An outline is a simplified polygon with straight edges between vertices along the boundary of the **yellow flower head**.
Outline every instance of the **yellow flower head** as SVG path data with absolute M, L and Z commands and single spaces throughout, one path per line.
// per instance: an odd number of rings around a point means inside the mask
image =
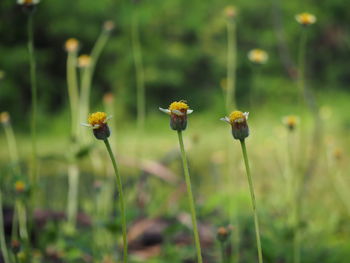
M 26 187 L 25 183 L 24 182 L 19 180 L 20 181 L 16 181 L 15 184 L 15 189 L 17 193 L 20 193 L 24 192 L 24 191 Z
M 233 122 L 241 123 L 245 121 L 246 121 L 248 115 L 246 114 L 248 113 L 244 113 L 240 111 L 233 111 L 229 116 L 230 123 L 235 123 Z
M 267 62 L 268 58 L 268 53 L 265 51 L 261 49 L 253 49 L 248 53 L 248 57 L 251 62 L 259 64 L 265 64 Z
M 248 112 L 234 111 L 227 117 L 221 118 L 220 120 L 224 121 L 231 125 L 232 129 L 232 134 L 234 138 L 235 139 L 239 140 L 243 140 L 247 137 L 249 136 L 249 128 L 247 122 L 248 117 L 249 113 Z
M 102 140 L 106 140 L 110 135 L 110 131 L 107 122 L 111 117 L 112 116 L 107 117 L 107 114 L 104 112 L 96 112 L 89 115 L 88 120 L 88 124 L 83 123 L 81 124 L 85 126 L 93 129 L 93 133 L 97 139 Z
M 91 57 L 89 55 L 83 54 L 85 55 L 80 55 L 78 59 L 78 63 L 79 67 L 84 68 L 85 68 L 89 66 L 90 66 L 91 62 Z
M 171 111 L 177 110 L 183 112 L 188 110 L 189 108 L 189 106 L 183 101 L 176 101 L 170 104 L 168 109 Z
M 69 38 L 65 43 L 65 48 L 67 52 L 73 52 L 77 51 L 77 50 L 79 46 L 79 41 L 77 39 L 73 38 Z
M 88 124 L 94 127 L 98 125 L 99 126 L 101 126 L 105 124 L 107 120 L 107 114 L 104 112 L 97 112 L 90 114 L 90 116 L 88 118 Z
M 3 124 L 8 124 L 10 120 L 10 116 L 8 112 L 4 112 L 0 113 L 0 122 Z
M 342 159 L 343 155 L 343 153 L 342 149 L 338 148 L 337 148 L 333 151 L 333 155 L 336 160 L 339 161 Z
M 302 25 L 304 25 L 305 26 L 314 24 L 316 21 L 316 17 L 312 14 L 305 12 L 303 13 L 297 14 L 295 17 L 296 21 Z
M 235 18 L 237 14 L 237 10 L 235 6 L 227 6 L 224 10 L 225 15 L 229 18 Z
M 288 115 L 290 116 L 287 116 L 283 118 L 283 122 L 287 127 L 291 131 L 295 129 L 295 128 L 299 122 L 299 118 L 297 116 L 293 115 Z
M 187 125 L 187 115 L 192 113 L 194 111 L 190 109 L 189 108 L 189 107 L 185 101 L 179 100 L 181 101 L 176 101 L 170 104 L 168 108 L 168 109 L 159 108 L 161 111 L 171 116 L 170 121 L 170 126 L 173 130 L 182 131 L 180 130 L 185 130 Z
M 115 25 L 113 21 L 109 20 L 107 22 L 106 20 L 103 26 L 103 29 L 109 32 L 112 31 L 115 27 Z
M 220 242 L 225 242 L 229 236 L 230 234 L 230 230 L 227 228 L 223 227 L 219 227 L 218 231 L 217 232 L 217 237 Z
M 110 93 L 106 93 L 103 97 L 104 104 L 105 103 L 109 104 L 112 103 L 114 101 L 114 97 L 113 93 L 109 92 Z

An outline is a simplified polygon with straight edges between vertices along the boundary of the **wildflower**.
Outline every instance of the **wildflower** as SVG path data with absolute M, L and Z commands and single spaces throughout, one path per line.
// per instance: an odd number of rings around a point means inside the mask
M 299 122 L 299 118 L 297 116 L 293 115 L 288 115 L 290 116 L 286 116 L 282 119 L 284 126 L 285 124 L 287 128 L 291 131 L 293 131 L 298 124 Z
M 236 7 L 232 6 L 227 6 L 224 10 L 224 12 L 227 17 L 227 18 L 231 19 L 235 18 L 237 14 L 237 10 Z
M 268 53 L 265 51 L 261 49 L 254 49 L 250 51 L 249 51 L 248 55 L 248 59 L 252 62 L 258 64 L 265 64 L 267 62 L 268 58 Z
M 26 187 L 25 183 L 22 181 L 19 180 L 15 182 L 15 189 L 17 193 L 23 193 L 25 191 Z
M 18 254 L 21 248 L 21 245 L 19 241 L 15 239 L 11 241 L 11 248 L 14 254 Z
M 336 148 L 333 152 L 333 157 L 338 161 L 340 161 L 341 160 L 343 156 L 343 152 L 342 149 L 338 148 Z
M 84 68 L 86 68 L 90 66 L 91 64 L 91 57 L 89 55 L 83 54 L 84 55 L 80 55 L 78 59 L 78 63 L 79 67 Z
M 312 14 L 305 12 L 303 13 L 297 14 L 295 17 L 296 21 L 302 25 L 305 26 L 311 25 L 315 23 L 316 21 L 316 17 Z
M 3 125 L 7 125 L 10 121 L 10 116 L 8 112 L 1 112 L 0 115 L 0 121 Z
M 93 132 L 96 138 L 100 140 L 106 140 L 110 135 L 110 130 L 107 124 L 107 122 L 111 117 L 112 116 L 107 117 L 107 114 L 103 112 L 96 112 L 89 115 L 88 120 L 88 124 L 81 124 L 87 127 L 93 128 Z
M 78 49 L 79 45 L 79 41 L 77 39 L 73 38 L 69 38 L 65 43 L 65 48 L 67 52 L 76 52 Z
M 232 128 L 232 134 L 234 138 L 235 139 L 243 141 L 245 138 L 249 136 L 249 128 L 247 122 L 248 117 L 249 113 L 248 112 L 234 111 L 227 117 L 221 118 L 220 120 L 224 121 L 230 124 Z
M 104 103 L 109 104 L 110 104 L 114 101 L 114 97 L 113 93 L 109 92 L 109 93 L 104 94 L 103 99 Z
M 190 109 L 189 108 L 189 107 L 185 101 L 181 100 L 180 101 L 176 101 L 170 104 L 169 108 L 167 109 L 159 108 L 161 111 L 169 115 L 170 115 L 170 127 L 174 130 L 181 131 L 186 129 L 187 125 L 187 115 L 192 113 L 194 111 Z
M 217 232 L 217 237 L 220 242 L 225 242 L 228 238 L 230 234 L 230 230 L 229 229 L 224 227 L 220 227 Z
M 107 21 L 105 21 L 103 25 L 103 29 L 108 32 L 111 32 L 115 27 L 115 25 L 113 21 L 109 20 Z

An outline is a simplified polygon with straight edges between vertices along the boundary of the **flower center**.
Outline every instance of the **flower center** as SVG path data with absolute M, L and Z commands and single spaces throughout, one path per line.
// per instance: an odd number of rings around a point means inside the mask
M 189 107 L 185 102 L 181 101 L 177 102 L 176 100 L 175 102 L 171 103 L 169 107 L 170 112 L 171 111 L 176 110 L 180 110 L 178 111 L 184 112 L 188 110 L 189 108 Z
M 246 119 L 245 114 L 244 116 L 243 112 L 239 111 L 234 111 L 229 115 L 229 119 L 231 123 L 236 122 L 244 122 Z
M 95 112 L 97 113 L 93 113 L 89 116 L 88 121 L 88 123 L 93 126 L 97 125 L 101 125 L 105 124 L 107 118 L 107 114 L 103 112 Z

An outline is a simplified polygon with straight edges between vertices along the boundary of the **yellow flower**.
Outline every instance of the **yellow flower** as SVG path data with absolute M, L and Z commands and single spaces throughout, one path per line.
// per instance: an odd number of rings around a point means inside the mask
M 83 54 L 84 55 L 80 55 L 78 59 L 78 63 L 79 67 L 84 68 L 89 67 L 91 64 L 91 57 L 89 55 Z
M 229 236 L 230 234 L 230 233 L 229 229 L 228 229 L 224 227 L 219 227 L 217 233 L 217 237 L 220 242 L 225 242 Z
M 261 49 L 254 49 L 250 51 L 249 50 L 248 56 L 249 60 L 254 63 L 259 64 L 265 64 L 267 62 L 268 58 L 268 53 L 265 51 Z
M 159 107 L 159 110 L 169 115 L 170 115 L 170 127 L 174 130 L 181 131 L 186 129 L 187 125 L 187 115 L 192 113 L 194 111 L 190 109 L 189 108 L 189 107 L 185 101 L 181 100 L 180 101 L 176 101 L 170 104 L 167 110 Z
M 26 186 L 24 182 L 19 180 L 20 181 L 16 181 L 15 184 L 15 189 L 17 193 L 21 193 L 25 191 Z
M 114 97 L 113 93 L 109 92 L 109 93 L 104 94 L 103 99 L 104 102 L 108 104 L 110 104 L 114 101 Z
M 104 112 L 96 112 L 89 115 L 88 120 L 88 124 L 82 123 L 82 125 L 93 129 L 93 132 L 96 138 L 101 140 L 105 140 L 106 139 L 110 136 L 110 131 L 107 122 L 111 117 L 111 116 L 106 117 L 108 115 Z
M 73 38 L 69 38 L 65 43 L 65 48 L 67 52 L 76 52 L 79 46 L 79 41 L 77 39 Z
M 3 124 L 8 124 L 10 120 L 10 116 L 8 112 L 1 112 L 0 115 L 0 122 Z
M 303 13 L 297 14 L 295 17 L 296 21 L 302 25 L 306 26 L 314 24 L 316 21 L 316 17 L 312 14 L 305 12 Z
M 249 128 L 247 122 L 247 121 L 249 114 L 248 112 L 234 111 L 227 117 L 221 118 L 220 120 L 224 121 L 231 125 L 232 129 L 232 134 L 234 138 L 235 139 L 239 140 L 243 140 L 247 137 L 249 136 Z
M 98 128 L 100 126 L 104 125 L 107 121 L 107 114 L 103 112 L 95 112 L 97 113 L 92 113 L 88 118 L 88 123 L 94 128 Z
M 225 15 L 229 18 L 235 18 L 237 14 L 237 10 L 235 6 L 227 6 L 224 10 Z
M 103 26 L 103 29 L 109 32 L 112 31 L 115 27 L 115 25 L 113 21 L 109 20 L 107 22 L 106 20 Z
M 296 126 L 297 126 L 299 122 L 299 118 L 297 116 L 293 115 L 288 115 L 290 116 L 285 116 L 282 121 L 286 125 L 288 129 L 292 131 L 293 130 L 294 130 Z

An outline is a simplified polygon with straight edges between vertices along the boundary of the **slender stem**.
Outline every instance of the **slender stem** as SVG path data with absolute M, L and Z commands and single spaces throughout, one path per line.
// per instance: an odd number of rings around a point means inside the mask
M 108 152 L 113 165 L 117 181 L 117 185 L 119 193 L 120 206 L 121 210 L 122 218 L 122 226 L 123 236 L 124 250 L 123 261 L 124 263 L 128 262 L 128 247 L 127 236 L 126 219 L 125 206 L 123 193 L 121 177 L 118 171 L 118 169 L 117 164 L 115 159 L 109 142 L 108 139 L 105 139 L 104 142 L 106 146 Z
M 194 201 L 191 184 L 190 176 L 187 162 L 186 153 L 184 147 L 184 145 L 182 135 L 182 131 L 177 131 L 178 135 L 179 144 L 180 146 L 181 154 L 183 165 L 184 172 L 188 195 L 189 200 L 189 204 L 191 212 L 193 229 L 195 242 L 197 253 L 197 259 L 199 263 L 203 263 L 202 259 L 200 242 L 197 224 L 196 214 Z
M 76 135 L 78 126 L 78 109 L 79 101 L 78 82 L 76 66 L 77 60 L 77 53 L 78 52 L 74 51 L 68 53 L 67 64 L 67 78 L 68 94 L 70 103 L 71 113 L 71 133 L 72 139 L 76 139 Z
M 220 242 L 221 257 L 221 261 L 222 263 L 226 263 L 226 259 L 225 246 L 225 242 Z
M 306 98 L 305 87 L 305 53 L 307 38 L 307 28 L 302 28 L 299 44 L 298 57 L 298 85 L 300 100 L 300 105 L 304 98 Z
M 133 17 L 132 26 L 132 45 L 135 67 L 136 72 L 137 94 L 137 123 L 138 127 L 142 130 L 144 126 L 145 120 L 146 104 L 145 93 L 145 89 L 144 72 L 142 54 L 139 32 L 137 14 L 136 12 Z
M 110 31 L 104 30 L 103 30 L 99 36 L 92 50 L 91 55 L 92 62 L 91 69 L 91 78 L 92 76 L 98 59 L 102 53 L 102 52 L 108 41 L 110 36 Z
M 30 64 L 30 78 L 31 82 L 32 104 L 32 116 L 31 120 L 32 154 L 32 166 L 31 175 L 32 181 L 36 186 L 37 180 L 37 161 L 36 128 L 37 106 L 37 94 L 36 71 L 36 63 L 34 54 L 33 33 L 33 15 L 29 13 L 28 20 L 28 48 Z
M 9 255 L 8 250 L 6 244 L 4 226 L 3 208 L 2 205 L 2 194 L 0 190 L 0 241 L 2 257 L 3 257 L 4 263 L 9 263 Z
M 68 165 L 68 197 L 67 212 L 67 216 L 69 225 L 75 228 L 78 208 L 78 200 L 79 180 L 79 170 L 78 166 L 74 163 Z
M 236 42 L 236 23 L 233 19 L 229 19 L 227 22 L 227 53 L 228 51 L 227 60 L 227 78 L 226 101 L 226 108 L 227 112 L 229 112 L 231 107 L 235 108 L 236 106 L 235 93 L 236 71 L 236 55 L 237 51 Z
M 251 198 L 254 215 L 254 219 L 256 235 L 257 244 L 258 252 L 259 263 L 262 263 L 263 261 L 261 244 L 259 226 L 258 216 L 255 196 L 253 183 L 250 170 L 249 161 L 246 148 L 245 141 L 246 140 L 240 140 L 242 151 L 243 156 L 248 180 Z
M 27 217 L 26 208 L 24 204 L 21 200 L 17 200 L 16 202 L 18 217 L 19 227 L 19 231 L 20 237 L 22 241 L 27 244 L 29 241 L 29 237 L 27 227 Z

